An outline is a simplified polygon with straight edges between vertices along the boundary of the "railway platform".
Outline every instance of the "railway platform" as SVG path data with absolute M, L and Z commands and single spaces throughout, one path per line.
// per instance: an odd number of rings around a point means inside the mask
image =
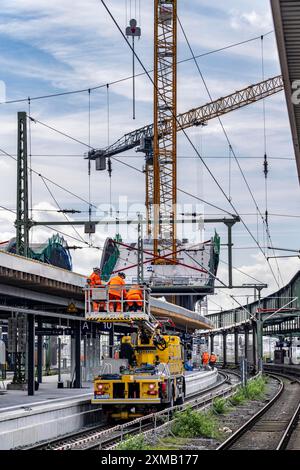
M 277 372 L 298 377 L 300 377 L 300 364 L 296 365 L 288 364 L 283 364 L 265 363 L 264 367 L 266 371 L 271 371 L 275 373 Z
M 3 450 L 13 449 L 60 436 L 81 429 L 82 427 L 92 425 L 101 420 L 99 416 L 99 408 L 95 409 L 91 404 L 92 388 L 92 383 L 84 383 L 82 389 L 57 388 L 57 376 L 45 377 L 43 382 L 34 396 L 28 396 L 26 391 L 12 390 L 7 391 L 2 389 L 0 391 L 0 449 Z

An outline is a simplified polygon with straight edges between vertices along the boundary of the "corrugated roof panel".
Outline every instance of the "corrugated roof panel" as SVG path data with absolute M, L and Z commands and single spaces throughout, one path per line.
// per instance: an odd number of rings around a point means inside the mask
M 287 104 L 289 115 L 297 165 L 299 181 L 300 181 L 300 104 L 293 103 L 292 98 L 292 83 L 297 80 L 300 80 L 300 0 L 271 0 L 271 5 L 273 16 L 279 55 L 283 78 L 284 79 Z

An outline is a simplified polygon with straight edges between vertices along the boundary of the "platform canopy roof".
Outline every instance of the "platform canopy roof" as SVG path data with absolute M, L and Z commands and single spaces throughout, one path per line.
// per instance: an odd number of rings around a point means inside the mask
M 299 183 L 300 181 L 300 103 L 296 104 L 292 99 L 294 91 L 293 83 L 295 87 L 298 80 L 299 91 L 298 96 L 300 100 L 300 0 L 271 0 L 271 5 L 277 42 L 280 62 L 284 81 L 286 98 L 291 128 L 293 142 L 298 172 Z

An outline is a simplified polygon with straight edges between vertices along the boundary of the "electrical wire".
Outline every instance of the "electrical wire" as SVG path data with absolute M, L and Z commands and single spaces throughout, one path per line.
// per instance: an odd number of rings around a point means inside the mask
M 40 125 L 49 129 L 57 133 L 74 141 L 78 143 L 91 149 L 94 149 L 90 145 L 86 143 L 59 130 L 39 120 L 35 118 L 31 117 L 28 116 L 28 117 L 32 122 L 40 124 Z
M 62 212 L 63 215 L 67 222 L 70 223 L 70 224 L 77 236 L 81 239 L 82 243 L 87 244 L 88 244 L 81 235 L 76 229 L 70 222 L 70 220 L 64 212 Z M 52 198 L 55 203 L 60 211 L 62 211 L 62 210 L 59 204 L 43 177 L 42 176 L 42 180 L 44 184 Z
M 228 198 L 225 191 L 208 166 L 202 158 L 186 131 L 183 128 L 182 131 L 188 141 L 204 165 L 210 175 L 220 190 L 235 212 L 237 216 L 239 216 L 238 212 L 232 202 Z M 148 78 L 155 87 L 155 84 L 153 80 L 147 71 L 143 63 L 136 52 L 133 49 L 123 32 L 118 23 L 104 1 L 105 0 L 100 0 L 102 4 L 111 18 L 113 22 L 119 31 L 128 46 L 135 55 L 139 63 L 147 75 Z M 242 218 L 240 220 L 251 237 L 255 242 L 260 250 L 263 254 L 269 266 L 271 272 L 278 287 L 280 287 L 272 267 L 261 248 L 256 239 Z M 178 118 L 173 113 L 173 118 L 178 122 Z M 164 102 L 164 98 L 162 95 L 161 98 Z M 249 187 L 247 180 L 246 181 L 247 187 Z M 249 188 L 251 192 L 252 193 L 251 189 Z M 232 154 L 235 155 L 235 153 Z
M 74 158 L 82 158 L 82 154 L 65 154 L 59 153 L 61 154 L 32 154 L 32 157 L 48 157 L 67 158 L 65 157 Z M 269 160 L 291 161 L 295 161 L 295 157 L 268 157 Z M 201 157 L 205 160 L 212 159 L 229 159 L 228 155 L 222 156 L 205 156 Z M 177 159 L 192 159 L 196 160 L 199 157 L 190 155 L 177 155 Z M 243 156 L 239 156 L 239 160 L 244 159 L 261 160 L 261 156 L 257 157 L 255 156 L 251 157 Z M 134 159 L 141 159 L 141 156 L 137 155 L 126 155 L 126 158 Z M 10 154 L 13 156 L 17 156 L 17 154 Z
M 57 229 L 47 225 L 45 225 L 45 227 L 60 234 L 82 243 L 82 240 L 66 233 L 58 230 Z M 3 210 L 13 213 L 16 217 L 16 213 L 17 214 L 15 210 L 12 210 L 3 206 L 0 206 Z M 94 248 L 102 251 L 104 249 L 99 247 L 94 246 L 90 246 L 90 248 Z M 86 244 L 85 240 L 84 243 Z
M 88 197 L 89 205 L 88 203 L 89 222 L 91 222 L 92 209 L 91 202 L 91 162 L 89 158 L 88 160 Z M 89 90 L 88 93 L 88 142 L 89 148 L 91 145 L 91 90 Z M 89 237 L 91 237 L 91 234 L 89 234 Z
M 32 217 L 33 197 L 33 187 L 32 174 L 32 170 L 30 170 L 29 173 L 29 179 L 30 183 L 29 187 L 30 201 L 30 209 L 31 219 Z M 32 144 L 31 125 L 31 120 L 29 120 L 29 124 L 28 128 L 29 132 L 29 163 L 30 169 L 32 166 Z M 29 97 L 28 100 L 28 115 L 31 116 L 31 101 Z
M 107 147 L 109 147 L 110 143 L 110 101 L 109 86 L 107 83 Z M 109 158 L 108 161 L 108 165 L 109 185 L 109 199 L 110 211 L 110 215 L 112 215 L 112 173 L 111 158 Z
M 81 197 L 50 179 L 38 172 L 30 168 L 34 174 L 38 175 L 39 177 L 43 177 L 44 179 L 57 187 L 62 190 L 75 197 L 85 203 L 89 204 L 89 201 Z M 202 202 L 231 216 L 233 215 L 226 210 L 219 207 L 205 200 L 182 189 L 177 188 L 179 192 L 180 192 Z M 133 170 L 143 174 L 143 171 L 134 166 L 127 163 L 115 157 L 111 157 L 111 159 L 132 169 Z M 13 155 L 7 152 L 0 148 L 0 152 L 7 156 L 17 162 L 17 159 Z M 74 138 L 68 134 L 62 133 L 64 136 L 74 140 Z M 97 206 L 91 202 L 91 206 L 97 209 Z M 61 133 L 59 130 L 53 128 L 51 129 L 55 131 Z M 89 145 L 83 142 L 81 143 L 88 147 Z
M 259 283 L 260 284 L 264 284 L 263 282 L 250 275 L 246 273 L 240 269 L 234 266 L 232 266 L 234 270 L 235 270 L 251 279 Z M 221 259 L 220 258 L 220 262 L 227 265 L 228 267 L 228 263 L 225 261 Z
M 35 174 L 41 178 L 43 177 L 44 179 L 57 187 L 62 190 L 69 194 L 85 203 L 89 204 L 89 202 L 85 199 L 80 196 L 79 196 L 73 192 L 62 186 L 50 179 L 33 169 L 29 168 L 27 169 L 32 170 L 32 173 Z M 4 150 L 0 148 L 0 152 L 4 155 L 14 160 L 15 161 L 17 161 L 17 157 L 16 159 L 15 157 Z M 93 204 L 92 205 L 93 207 L 97 209 L 97 206 Z
M 178 191 L 195 199 L 219 210 L 231 216 L 232 218 L 233 214 L 228 211 L 217 206 L 203 199 L 180 188 L 177 188 L 177 192 Z M 134 166 L 127 163 L 115 157 L 110 157 L 114 160 L 142 174 L 144 173 L 143 171 Z
M 16 214 L 16 211 L 13 210 L 5 207 L 5 206 L 0 205 L 0 207 L 2 210 L 10 212 Z
M 227 132 L 223 124 L 222 120 L 219 115 L 217 118 L 221 127 L 228 144 L 231 148 L 232 155 L 233 155 L 237 164 L 244 181 L 254 203 L 261 217 L 263 222 L 265 222 L 264 218 L 259 208 L 255 198 L 249 184 L 243 171 L 241 167 L 238 159 L 231 143 Z M 212 96 L 210 92 L 205 79 L 201 71 L 190 43 L 179 17 L 177 16 L 178 21 L 183 34 L 190 51 L 193 58 L 198 71 L 206 90 L 211 102 L 213 101 Z M 256 239 L 256 242 L 260 250 L 263 254 L 268 264 L 277 285 L 279 288 L 279 284 L 275 275 L 275 274 L 265 253 L 260 247 L 260 245 Z M 272 241 L 268 226 L 266 224 L 266 232 L 271 244 Z M 280 275 L 283 286 L 283 280 L 277 263 L 278 271 Z

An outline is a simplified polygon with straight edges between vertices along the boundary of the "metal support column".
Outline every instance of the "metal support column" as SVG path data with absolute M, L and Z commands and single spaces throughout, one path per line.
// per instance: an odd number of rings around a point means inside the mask
M 235 365 L 237 365 L 239 364 L 238 347 L 238 329 L 235 329 L 234 332 L 234 359 Z
M 253 368 L 255 372 L 257 369 L 257 357 L 256 340 L 256 323 L 254 320 L 252 323 L 252 341 L 253 359 Z
M 38 335 L 37 338 L 37 377 L 38 383 L 42 383 L 42 379 L 43 361 L 43 337 L 42 335 Z M 43 324 L 41 320 L 38 320 L 38 329 L 41 330 L 42 330 Z
M 114 326 L 112 323 L 112 327 L 109 331 L 109 357 L 112 358 L 113 358 L 113 353 L 114 337 Z
M 224 369 L 227 365 L 227 333 L 224 333 L 222 334 L 223 338 L 223 367 Z
M 28 174 L 27 151 L 27 117 L 26 112 L 18 112 L 18 140 L 17 163 L 17 218 L 15 223 L 16 229 L 16 253 L 23 256 L 28 257 L 29 251 L 29 234 L 30 224 L 28 212 Z
M 81 323 L 82 322 L 79 321 L 75 322 L 75 373 L 74 388 L 81 388 L 82 383 L 81 376 Z
M 137 256 L 138 260 L 137 273 L 137 279 L 139 284 L 142 284 L 144 281 L 144 272 L 143 241 L 143 231 L 142 214 L 138 214 L 138 249 Z
M 225 224 L 227 226 L 228 232 L 228 287 L 232 289 L 233 284 L 232 267 L 232 245 L 233 247 L 232 238 L 232 228 L 236 222 L 238 220 L 233 220 L 231 221 L 226 221 Z
M 58 337 L 58 342 L 57 346 L 58 350 L 57 349 L 58 355 L 58 382 L 57 384 L 58 388 L 63 388 L 63 384 L 61 376 L 61 339 L 62 338 Z
M 245 327 L 244 332 L 244 353 L 245 359 L 249 360 L 248 359 L 248 355 L 249 339 L 249 331 L 247 327 Z
M 210 336 L 210 353 L 213 353 L 214 351 L 214 336 L 212 333 Z
M 35 353 L 34 355 L 35 349 L 35 315 L 28 315 L 27 320 L 28 342 L 28 362 L 27 360 L 28 368 L 28 395 L 34 395 L 35 387 Z
M 257 285 L 256 289 L 258 290 L 258 310 L 256 318 L 257 336 L 257 369 L 258 371 L 262 371 L 263 367 L 263 326 L 261 308 L 261 287 Z

